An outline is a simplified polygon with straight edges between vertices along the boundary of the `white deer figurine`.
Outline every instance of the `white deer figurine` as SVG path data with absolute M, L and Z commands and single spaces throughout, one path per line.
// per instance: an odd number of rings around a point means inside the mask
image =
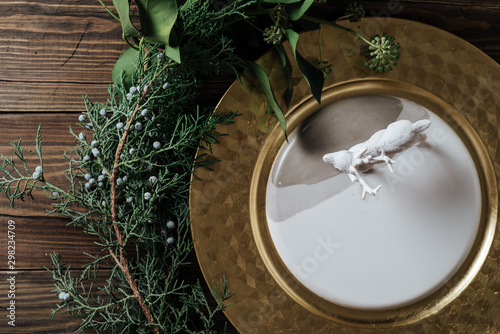
M 392 164 L 396 162 L 391 159 L 395 154 L 402 152 L 416 144 L 426 140 L 426 135 L 423 133 L 431 124 L 430 120 L 424 119 L 413 123 L 408 120 L 401 120 L 391 123 L 386 129 L 380 130 L 375 133 L 366 141 L 356 145 L 348 149 L 327 154 L 323 156 L 323 161 L 332 165 L 338 170 L 347 174 L 353 183 L 358 181 L 363 188 L 362 199 L 365 199 L 367 193 L 375 196 L 382 186 L 380 185 L 373 189 L 364 181 L 359 172 L 365 172 L 371 169 L 375 164 L 382 163 L 386 163 L 390 171 L 393 172 Z

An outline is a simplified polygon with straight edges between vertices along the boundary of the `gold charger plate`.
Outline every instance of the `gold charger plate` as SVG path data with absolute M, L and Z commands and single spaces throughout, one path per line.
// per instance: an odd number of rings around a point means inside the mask
M 221 160 L 213 171 L 199 170 L 197 175 L 202 181 L 194 179 L 190 199 L 192 230 L 197 256 L 206 280 L 210 282 L 226 277 L 231 291 L 235 292 L 225 313 L 240 333 L 479 333 L 498 332 L 500 328 L 500 278 L 499 272 L 500 241 L 496 233 L 498 198 L 497 179 L 500 173 L 499 123 L 496 110 L 497 100 L 500 96 L 500 66 L 472 45 L 446 32 L 420 23 L 396 19 L 363 19 L 360 30 L 367 35 L 386 32 L 402 43 L 401 60 L 395 70 L 376 76 L 365 68 L 358 50 L 351 54 L 347 51 L 355 44 L 352 36 L 328 27 L 322 29 L 323 58 L 333 64 L 333 73 L 325 84 L 323 105 L 348 97 L 369 94 L 393 95 L 414 101 L 433 111 L 454 128 L 468 148 L 476 163 L 482 190 L 482 216 L 477 238 L 469 255 L 458 272 L 435 293 L 411 305 L 388 311 L 363 311 L 344 308 L 326 301 L 310 292 L 287 270 L 274 248 L 265 224 L 265 190 L 270 167 L 284 139 L 276 119 L 267 113 L 267 102 L 256 83 L 244 77 L 244 85 L 236 83 L 228 90 L 218 105 L 216 112 L 237 111 L 242 113 L 234 124 L 220 127 L 218 131 L 228 134 L 214 148 L 214 155 Z M 294 68 L 294 97 L 287 113 L 289 132 L 320 107 L 312 100 L 306 82 Z M 280 59 L 272 53 L 267 53 L 258 62 L 269 75 L 279 97 L 283 91 Z M 298 48 L 307 60 L 318 59 L 318 32 L 309 32 L 301 35 Z

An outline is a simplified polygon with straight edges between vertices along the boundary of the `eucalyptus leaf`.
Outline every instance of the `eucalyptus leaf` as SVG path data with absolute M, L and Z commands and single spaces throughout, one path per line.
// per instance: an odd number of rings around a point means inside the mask
M 303 74 L 307 81 L 311 90 L 312 95 L 314 96 L 318 103 L 321 103 L 321 98 L 324 82 L 324 73 L 308 61 L 298 52 L 296 52 L 296 60 L 300 70 Z
M 139 31 L 132 23 L 130 19 L 130 5 L 129 0 L 113 0 L 113 4 L 118 13 L 120 20 L 122 28 L 124 38 L 129 37 L 136 37 L 140 35 Z
M 164 52 L 166 56 L 172 59 L 178 63 L 181 63 L 180 48 L 177 35 L 173 29 L 170 36 L 170 44 L 165 46 L 165 50 Z
M 255 63 L 250 61 L 245 61 L 249 71 L 257 78 L 259 84 L 268 100 L 268 105 L 275 114 L 280 124 L 286 139 L 288 140 L 286 130 L 286 120 L 282 110 L 277 102 L 269 80 L 268 76 L 265 72 L 259 65 Z
M 292 71 L 292 67 L 290 61 L 282 44 L 275 44 L 275 48 L 281 60 L 283 65 L 282 67 L 282 71 L 287 87 L 283 96 L 286 104 L 288 106 L 290 105 L 293 94 Z
M 132 85 L 133 74 L 137 69 L 137 64 L 139 60 L 139 51 L 131 47 L 129 47 L 122 53 L 112 69 L 112 76 L 113 82 L 120 84 L 121 83 L 126 89 L 128 91 Z M 125 96 L 120 95 L 120 99 L 124 100 Z M 120 94 L 122 90 L 118 90 Z
M 160 43 L 165 45 L 165 54 L 175 61 L 181 63 L 179 45 L 176 44 L 177 40 L 173 35 L 173 28 L 178 16 L 178 8 L 176 0 L 137 0 L 136 2 L 138 7 L 142 31 L 145 41 L 152 43 Z
M 292 29 L 285 29 L 285 34 L 292 48 L 292 50 L 295 54 L 299 38 L 300 35 Z
M 314 0 L 305 0 L 300 4 L 295 4 L 286 8 L 287 11 L 290 19 L 294 21 L 295 21 L 301 18 L 304 13 L 309 9 L 314 2 Z
M 311 90 L 312 94 L 319 103 L 321 103 L 321 94 L 323 89 L 324 81 L 324 76 L 321 70 L 318 69 L 303 57 L 297 50 L 297 46 L 299 38 L 299 34 L 291 29 L 286 29 L 285 32 L 287 38 L 290 43 L 293 52 L 298 66 L 305 78 Z

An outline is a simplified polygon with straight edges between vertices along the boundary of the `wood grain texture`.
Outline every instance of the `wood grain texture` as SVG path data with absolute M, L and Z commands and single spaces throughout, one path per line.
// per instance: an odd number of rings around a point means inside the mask
M 42 124 L 41 133 L 43 144 L 42 152 L 44 159 L 44 176 L 53 184 L 64 189 L 68 189 L 69 183 L 63 173 L 68 167 L 68 162 L 63 159 L 63 153 L 72 151 L 75 143 L 74 139 L 69 132 L 69 126 L 73 127 L 77 134 L 82 130 L 76 124 L 78 114 L 40 114 L 10 113 L 8 114 L 0 114 L 0 122 L 2 130 L 0 137 L 0 152 L 6 156 L 14 156 L 14 149 L 10 144 L 18 141 L 21 137 L 24 148 L 24 154 L 31 172 L 39 165 L 40 161 L 35 149 L 35 137 L 38 126 Z M 42 193 L 33 193 L 35 200 L 27 198 L 25 203 L 18 201 L 14 208 L 10 207 L 9 201 L 4 195 L 0 193 L 0 209 L 2 214 L 19 217 L 39 217 L 45 219 L 45 215 L 52 202 Z M 14 158 L 14 162 L 20 162 Z
M 110 17 L 98 1 L 88 0 L 82 1 L 20 0 L 18 1 L 2 1 L 1 7 L 2 17 L 0 24 L 0 86 L 0 112 L 32 111 L 41 112 L 81 111 L 83 109 L 82 94 L 88 94 L 91 99 L 97 101 L 105 101 L 108 95 L 106 89 L 111 82 L 110 70 L 126 45 L 121 38 L 120 24 Z
M 52 291 L 54 288 L 52 276 L 48 271 L 25 271 L 19 270 L 13 276 L 12 272 L 0 271 L 0 290 L 6 294 L 12 288 L 8 279 L 15 275 L 15 298 L 9 300 L 15 300 L 15 322 L 16 326 L 11 326 L 6 323 L 11 320 L 7 317 L 11 312 L 7 308 L 11 306 L 2 300 L 1 306 L 2 322 L 0 325 L 0 333 L 20 333 L 24 334 L 41 333 L 47 334 L 74 333 L 78 326 L 81 320 L 66 313 L 63 314 L 59 313 L 51 320 L 50 318 L 52 310 L 61 302 L 58 298 L 57 293 Z M 101 282 L 105 273 L 103 272 L 100 278 Z M 77 270 L 74 275 L 81 274 Z
M 73 140 L 68 131 L 69 126 L 75 124 L 79 113 L 84 109 L 82 95 L 88 95 L 91 101 L 105 101 L 108 96 L 107 88 L 111 81 L 111 68 L 126 46 L 121 37 L 120 24 L 110 17 L 97 0 L 3 0 L 0 5 L 0 109 L 0 153 L 10 156 L 12 149 L 8 144 L 22 137 L 30 164 L 33 168 L 38 164 L 34 148 L 34 137 L 38 124 L 43 124 L 42 133 L 44 140 L 45 176 L 63 187 L 67 183 L 62 173 L 68 166 L 62 158 L 62 153 L 73 148 Z M 78 228 L 68 227 L 65 219 L 44 216 L 51 203 L 40 193 L 34 201 L 28 200 L 11 209 L 3 194 L 0 200 L 0 254 L 6 254 L 6 223 L 10 218 L 16 222 L 16 285 L 17 327 L 7 327 L 8 286 L 6 280 L 8 276 L 6 255 L 0 263 L 0 333 L 73 333 L 79 321 L 67 315 L 59 315 L 53 321 L 49 319 L 50 311 L 58 301 L 53 289 L 53 282 L 50 274 L 42 267 L 50 265 L 49 253 L 59 252 L 64 260 L 78 267 L 86 262 L 85 252 L 96 254 L 99 250 L 92 237 L 84 235 Z M 378 1 L 361 1 L 368 16 L 394 17 L 420 21 L 448 31 L 470 42 L 495 60 L 500 63 L 500 3 L 494 0 L 420 0 Z M 211 78 L 200 86 L 201 95 L 198 102 L 204 105 L 215 105 L 232 81 L 231 77 Z M 190 283 L 203 278 L 193 255 L 193 264 L 185 268 L 181 275 Z M 342 10 L 349 1 L 330 1 L 328 5 Z M 237 333 L 230 325 L 228 333 Z

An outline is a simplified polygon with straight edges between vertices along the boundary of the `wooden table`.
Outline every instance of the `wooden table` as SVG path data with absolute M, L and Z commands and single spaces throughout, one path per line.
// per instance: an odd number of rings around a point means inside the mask
M 26 154 L 32 166 L 36 166 L 34 143 L 36 129 L 40 123 L 44 140 L 45 176 L 60 184 L 64 184 L 62 173 L 68 165 L 61 159 L 63 152 L 72 149 L 73 141 L 68 132 L 69 125 L 74 125 L 80 112 L 84 109 L 81 95 L 87 95 L 91 101 L 105 101 L 108 95 L 107 88 L 111 82 L 110 73 L 114 63 L 126 46 L 122 40 L 120 27 L 95 0 L 1 0 L 0 12 L 0 153 L 11 155 L 13 150 L 8 144 L 22 138 L 26 148 Z M 55 217 L 44 217 L 50 202 L 42 194 L 37 194 L 35 200 L 28 200 L 11 209 L 6 198 L 0 198 L 0 255 L 0 304 L 2 308 L 0 320 L 0 333 L 72 333 L 80 321 L 68 315 L 58 315 L 50 321 L 51 310 L 59 300 L 53 291 L 53 279 L 43 266 L 50 266 L 49 253 L 58 252 L 75 269 L 87 262 L 83 251 L 92 254 L 100 251 L 93 238 L 84 234 L 78 229 L 66 226 L 67 220 Z M 423 22 L 444 29 L 472 43 L 500 63 L 500 4 L 493 0 L 472 1 L 466 0 L 375 1 L 360 1 L 370 16 L 391 16 Z M 16 327 L 8 326 L 7 310 L 9 285 L 7 279 L 11 276 L 7 263 L 7 229 L 9 220 L 15 222 L 16 242 L 15 285 Z M 223 77 L 212 79 L 204 85 L 199 103 L 203 105 L 215 105 L 234 78 Z M 190 281 L 203 280 L 193 256 L 194 263 L 186 267 L 182 275 Z M 335 6 L 344 7 L 347 1 L 335 1 Z M 230 334 L 236 331 L 229 328 Z

